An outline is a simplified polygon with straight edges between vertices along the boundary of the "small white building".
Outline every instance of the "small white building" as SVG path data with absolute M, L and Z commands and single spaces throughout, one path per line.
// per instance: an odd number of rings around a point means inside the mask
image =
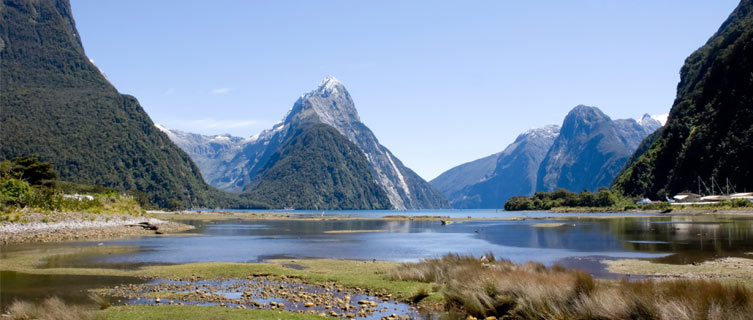
M 72 195 L 70 194 L 65 194 L 64 193 L 63 198 L 70 199 L 75 199 L 79 201 L 88 200 L 94 200 L 94 197 L 91 195 L 85 195 L 77 194 L 77 193 Z
M 702 196 L 697 194 L 691 193 L 680 193 L 676 195 L 672 198 L 679 202 L 695 202 L 700 201 L 701 197 Z

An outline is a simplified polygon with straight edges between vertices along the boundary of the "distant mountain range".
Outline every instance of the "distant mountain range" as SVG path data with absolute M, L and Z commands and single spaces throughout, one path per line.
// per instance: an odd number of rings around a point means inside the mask
M 195 160 L 204 176 L 211 185 L 230 191 L 241 192 L 256 200 L 265 202 L 275 206 L 284 204 L 261 196 L 259 188 L 271 183 L 269 172 L 280 155 L 291 155 L 283 150 L 296 144 L 289 142 L 305 132 L 307 127 L 315 126 L 318 131 L 317 138 L 334 137 L 314 124 L 322 124 L 335 129 L 338 134 L 357 147 L 365 158 L 371 178 L 384 194 L 372 194 L 375 199 L 385 195 L 392 209 L 447 208 L 449 204 L 441 193 L 404 165 L 385 147 L 381 145 L 368 127 L 361 122 L 351 96 L 342 84 L 333 77 L 327 77 L 316 89 L 301 96 L 281 122 L 255 136 L 245 139 L 226 135 L 214 136 L 203 136 L 160 127 L 177 144 Z M 352 157 L 341 154 L 338 159 L 359 162 Z M 337 166 L 337 170 L 352 170 L 358 166 Z M 344 194 L 357 195 L 351 190 L 340 190 Z M 382 208 L 377 200 L 371 208 Z M 317 201 L 304 201 L 301 203 L 320 203 Z M 275 170 L 284 176 L 279 166 Z M 322 181 L 307 181 L 313 185 Z M 325 197 L 322 193 L 310 197 Z M 341 184 L 331 185 L 336 188 Z
M 537 191 L 551 191 L 558 188 L 563 188 L 576 192 L 607 187 L 644 138 L 662 126 L 661 116 L 644 115 L 640 121 L 629 119 L 612 120 L 597 108 L 578 105 L 567 115 L 561 127 L 553 125 L 527 131 L 518 136 L 515 141 L 502 152 L 452 168 L 430 182 L 446 196 L 454 208 L 501 208 L 510 196 L 529 195 Z
M 560 131 L 559 125 L 549 125 L 542 128 L 529 130 L 521 134 L 502 152 L 455 167 L 443 173 L 434 179 L 430 183 L 445 194 L 454 208 L 501 208 L 505 201 L 512 196 L 529 194 L 535 191 L 537 174 L 539 166 Z
M 740 192 L 753 190 L 753 0 L 743 0 L 705 45 L 689 55 L 681 69 L 676 98 L 670 112 L 668 121 L 664 129 L 648 138 L 619 177 L 614 182 L 615 189 L 629 195 L 644 196 L 654 199 L 684 191 L 697 190 L 699 177 L 706 182 L 713 178 L 720 182 L 729 180 L 732 190 Z
M 560 133 L 547 153 L 540 165 L 537 177 L 537 191 L 553 191 L 560 187 L 575 192 L 586 190 L 594 191 L 600 187 L 609 187 L 612 181 L 643 139 L 658 129 L 662 124 L 645 114 L 639 123 L 632 119 L 624 119 L 612 120 L 597 108 L 580 105 L 569 112 L 564 121 Z

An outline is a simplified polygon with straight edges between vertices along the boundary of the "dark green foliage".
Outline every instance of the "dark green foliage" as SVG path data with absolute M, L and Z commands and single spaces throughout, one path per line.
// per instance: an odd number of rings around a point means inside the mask
M 33 191 L 31 187 L 27 182 L 12 178 L 10 179 L 6 179 L 0 180 L 0 205 L 6 204 L 7 205 L 22 205 L 28 201 L 33 195 Z
M 364 154 L 358 147 L 333 128 L 324 124 L 315 124 L 293 129 L 288 138 L 270 159 L 245 195 L 250 199 L 261 203 L 265 203 L 275 208 L 292 207 L 299 209 L 390 209 L 390 203 L 385 193 L 375 182 Z
M 66 181 L 54 181 L 52 184 L 56 190 L 66 194 L 73 194 L 77 193 L 82 194 L 90 194 L 95 193 L 99 194 L 112 193 L 118 193 L 118 190 L 110 187 L 107 187 L 92 185 L 79 184 Z
M 655 196 L 662 189 L 669 194 L 696 189 L 697 178 L 707 179 L 714 177 L 720 181 L 728 178 L 737 191 L 753 190 L 753 110 L 753 0 L 743 0 L 718 31 L 706 44 L 687 58 L 681 70 L 681 79 L 667 125 L 650 148 L 628 167 L 614 182 L 614 188 L 627 195 Z
M 24 208 L 29 207 L 37 210 L 58 211 L 80 211 L 93 212 L 116 211 L 120 213 L 132 213 L 136 214 L 141 212 L 141 207 L 134 201 L 132 197 L 122 196 L 113 189 L 99 186 L 90 186 L 61 181 L 48 180 L 58 176 L 50 163 L 40 161 L 34 157 L 19 157 L 12 160 L 0 161 L 0 208 L 7 212 L 12 208 Z M 94 200 L 81 200 L 65 197 L 64 194 L 73 194 L 80 193 L 94 196 Z M 1 215 L 0 220 L 5 220 L 9 216 Z
M 562 188 L 552 192 L 536 192 L 533 196 L 529 197 L 522 196 L 510 198 L 504 205 L 504 209 L 509 211 L 532 210 L 548 210 L 555 207 L 612 207 L 617 203 L 618 199 L 610 190 L 603 188 L 594 193 L 588 191 L 584 191 L 580 193 L 574 193 Z
M 12 161 L 7 161 L 7 160 L 0 162 L 0 178 L 13 178 L 25 181 L 32 185 L 37 185 L 47 180 L 54 180 L 58 177 L 51 163 L 39 161 L 36 157 L 15 157 Z
M 90 185 L 102 185 L 124 191 L 137 190 L 146 194 L 151 202 L 165 208 L 171 200 L 179 201 L 182 207 L 242 207 L 248 205 L 236 197 L 211 189 L 203 180 L 197 168 L 187 155 L 172 143 L 165 134 L 155 128 L 152 122 L 134 97 L 119 94 L 85 55 L 72 17 L 69 3 L 65 0 L 4 0 L 0 28 L 2 81 L 0 123 L 0 160 L 33 155 L 44 161 L 52 162 L 63 180 Z

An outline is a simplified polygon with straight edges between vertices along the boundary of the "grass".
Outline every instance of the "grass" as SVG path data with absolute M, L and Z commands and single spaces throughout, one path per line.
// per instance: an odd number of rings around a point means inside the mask
M 261 320 L 270 319 L 289 319 L 293 320 L 302 319 L 327 319 L 325 317 L 309 314 L 270 310 L 251 310 L 245 309 L 241 310 L 224 307 L 192 306 L 175 306 L 164 305 L 160 306 L 122 306 L 110 308 L 97 313 L 99 319 L 115 320 L 148 319 L 160 320 L 162 319 L 167 320 L 180 319 L 184 320 L 199 319 L 224 319 L 228 320 L 239 319 L 257 319 Z
M 699 280 L 645 281 L 596 281 L 589 274 L 556 266 L 549 268 L 537 263 L 516 264 L 487 255 L 481 259 L 466 256 L 448 255 L 440 259 L 431 259 L 416 263 L 403 264 L 391 271 L 389 277 L 396 280 L 408 280 L 443 284 L 444 303 L 448 310 L 460 311 L 476 317 L 494 316 L 509 319 L 746 319 L 753 313 L 753 291 L 739 284 L 725 284 L 715 281 Z
M 282 311 L 266 310 L 235 309 L 226 307 L 206 306 L 127 306 L 109 307 L 97 312 L 80 306 L 66 304 L 60 299 L 56 297 L 51 297 L 40 303 L 33 303 L 18 301 L 13 302 L 8 309 L 9 319 L 20 320 L 34 319 L 57 320 L 100 320 L 163 319 L 167 320 L 178 319 L 188 320 L 195 319 L 225 319 L 229 320 L 236 319 L 289 319 L 293 320 L 300 319 L 323 319 L 327 318 L 312 314 L 306 314 Z
M 10 319 L 34 319 L 57 320 L 85 320 L 93 318 L 90 311 L 80 306 L 67 305 L 60 299 L 56 297 L 51 297 L 38 304 L 21 301 L 15 301 L 7 308 L 10 315 Z
M 359 289 L 389 294 L 395 299 L 414 302 L 435 310 L 442 305 L 452 313 L 481 317 L 492 316 L 521 319 L 745 319 L 753 310 L 753 294 L 749 288 L 737 283 L 702 280 L 640 281 L 598 281 L 588 274 L 556 266 L 548 268 L 538 263 L 517 264 L 504 260 L 497 260 L 490 253 L 480 259 L 468 256 L 448 255 L 442 258 L 402 264 L 391 262 L 323 259 L 305 260 L 275 260 L 268 263 L 229 263 L 217 262 L 148 267 L 137 270 L 63 268 L 37 269 L 38 265 L 51 257 L 66 255 L 97 254 L 128 252 L 134 247 L 86 247 L 82 248 L 56 248 L 26 252 L 11 252 L 3 254 L 2 269 L 31 273 L 130 276 L 176 279 L 200 278 L 205 279 L 241 279 L 251 276 L 273 276 L 298 278 L 312 284 Z M 109 308 L 94 314 L 97 318 L 114 319 L 137 319 L 147 317 L 151 319 L 206 319 L 210 316 L 231 319 L 238 317 L 259 318 L 310 318 L 312 315 L 282 314 L 276 311 L 238 310 L 216 307 L 163 306 L 129 306 Z M 19 314 L 32 314 L 42 312 L 54 313 L 56 303 L 51 301 L 49 307 L 19 303 L 16 307 Z M 726 272 L 731 268 L 704 264 L 697 266 L 677 266 L 699 268 L 691 271 L 702 274 L 705 270 L 719 274 Z M 300 265 L 303 271 L 286 267 L 283 263 Z M 753 274 L 744 269 L 739 271 L 740 276 Z
M 57 259 L 68 256 L 74 257 L 133 252 L 137 248 L 126 246 L 94 246 L 90 247 L 70 247 L 43 249 L 3 253 L 0 270 L 12 271 L 35 274 L 59 274 L 105 276 L 129 276 L 155 278 L 176 279 L 200 278 L 205 279 L 243 279 L 249 276 L 264 276 L 295 277 L 313 284 L 332 284 L 352 288 L 383 292 L 398 300 L 409 301 L 421 290 L 427 290 L 425 283 L 414 281 L 399 281 L 388 279 L 385 275 L 399 263 L 382 261 L 363 261 L 330 259 L 274 260 L 267 263 L 250 263 L 208 262 L 161 266 L 151 266 L 135 270 L 125 270 L 101 268 L 37 268 L 49 259 Z M 428 290 L 428 295 L 423 302 L 427 304 L 441 301 L 441 295 L 435 290 Z M 292 263 L 302 266 L 304 270 L 298 270 L 287 267 L 281 263 Z

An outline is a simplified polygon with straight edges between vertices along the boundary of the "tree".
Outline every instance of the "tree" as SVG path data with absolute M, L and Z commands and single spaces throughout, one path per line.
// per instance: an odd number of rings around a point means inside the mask
M 9 161 L 2 161 L 0 164 L 0 177 L 7 179 L 17 179 L 25 181 L 31 185 L 37 185 L 41 184 L 45 181 L 57 179 L 57 173 L 54 169 L 52 164 L 48 162 L 43 162 L 33 156 L 27 156 L 23 157 L 17 157 Z

